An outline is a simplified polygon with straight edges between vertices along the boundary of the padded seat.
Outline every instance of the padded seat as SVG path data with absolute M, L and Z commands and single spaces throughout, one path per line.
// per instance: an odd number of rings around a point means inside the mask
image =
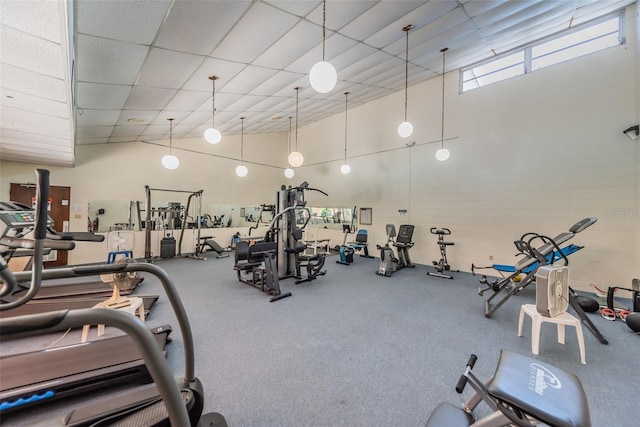
M 474 421 L 472 416 L 458 407 L 446 402 L 443 402 L 433 411 L 426 424 L 426 427 L 469 427 Z
M 591 421 L 586 396 L 580 380 L 576 376 L 551 365 L 527 356 L 506 350 L 502 350 L 498 366 L 494 377 L 487 387 L 491 395 L 509 404 L 519 408 L 546 424 L 559 427 L 591 426 Z

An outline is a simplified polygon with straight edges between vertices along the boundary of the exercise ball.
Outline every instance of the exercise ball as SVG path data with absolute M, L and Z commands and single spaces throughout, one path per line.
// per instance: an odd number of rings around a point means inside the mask
M 640 312 L 636 312 L 638 313 L 633 313 L 627 316 L 626 319 L 626 323 L 634 332 L 639 333 L 640 333 Z
M 575 299 L 576 301 L 582 309 L 586 312 L 597 312 L 600 308 L 600 307 L 599 303 L 595 300 L 591 298 L 584 296 L 576 296 Z

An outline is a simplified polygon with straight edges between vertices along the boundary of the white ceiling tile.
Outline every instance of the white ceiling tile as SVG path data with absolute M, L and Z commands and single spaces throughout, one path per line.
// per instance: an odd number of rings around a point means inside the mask
M 148 125 L 137 125 L 115 126 L 110 136 L 113 137 L 128 137 L 137 136 L 141 134 L 145 130 Z
M 120 110 L 104 110 L 82 109 L 76 116 L 76 122 L 77 126 L 102 126 L 115 125 L 117 122 L 120 115 Z
M 390 65 L 389 60 L 393 58 L 386 53 L 379 51 L 375 51 L 373 52 L 352 65 L 341 70 L 340 78 L 348 80 L 352 78 L 356 79 L 358 81 L 362 81 L 363 78 L 362 73 L 367 72 L 382 63 Z M 398 71 L 401 72 L 403 61 L 396 59 L 394 67 L 398 67 Z
M 186 117 L 188 116 L 189 112 L 187 111 L 176 111 L 162 110 L 151 123 L 151 125 L 165 125 L 168 133 L 170 125 L 168 118 L 174 118 L 173 124 L 174 128 Z
M 79 34 L 77 51 L 78 63 L 77 68 L 79 81 L 130 85 L 134 83 L 142 67 L 149 50 L 148 46 Z
M 21 109 L 27 112 L 34 112 L 55 117 L 68 118 L 69 112 L 66 102 L 62 102 L 55 100 L 45 99 L 37 96 L 16 92 L 12 90 L 3 88 L 1 91 L 2 100 L 2 104 L 10 106 L 14 108 Z
M 379 28 L 384 28 L 418 7 L 422 3 L 415 1 L 381 1 L 355 18 L 340 30 L 341 33 L 358 40 L 364 40 L 377 32 Z M 405 25 L 412 23 L 407 22 L 399 28 Z
M 295 15 L 299 17 L 304 17 L 310 13 L 313 9 L 317 7 L 319 1 L 305 0 L 307 1 L 293 0 L 266 0 L 264 1 L 274 7 Z
M 214 58 L 207 58 L 198 68 L 185 84 L 182 89 L 189 90 L 206 91 L 211 94 L 213 87 L 212 82 L 208 76 L 217 76 L 218 78 L 215 83 L 217 91 L 228 82 L 247 66 L 246 64 L 237 63 Z
M 212 52 L 210 56 L 217 57 L 239 62 L 250 63 L 294 26 L 300 19 L 278 10 L 264 3 L 253 3 L 246 14 L 236 24 L 221 43 Z
M 76 138 L 102 138 L 110 136 L 115 126 L 91 126 L 89 127 L 78 127 L 76 131 Z
M 242 97 L 244 95 L 238 94 L 231 94 L 221 93 L 217 92 L 215 101 L 216 103 L 216 111 L 222 111 Z M 198 107 L 197 111 L 212 113 L 212 100 L 208 99 L 202 104 Z
M 305 53 L 315 46 L 323 44 L 320 31 L 320 37 L 314 38 L 313 35 L 318 33 L 317 26 L 307 21 L 300 21 L 294 27 L 267 49 L 258 57 L 255 60 L 253 64 L 277 69 L 281 69 L 292 63 L 301 55 Z M 317 60 L 321 60 L 321 55 Z
M 243 114 L 251 110 L 252 106 L 268 98 L 265 96 L 245 95 L 226 109 L 226 111 L 232 112 L 236 112 L 239 118 Z
M 180 89 L 197 68 L 202 64 L 204 57 L 162 49 L 152 48 L 143 66 L 136 84 L 141 86 Z
M 25 0 L 3 0 L 2 3 L 0 17 L 0 22 L 5 25 L 53 42 L 60 43 L 61 28 L 64 28 L 59 16 L 59 6 L 57 2 Z
M 171 110 L 187 110 L 194 111 L 207 99 L 211 100 L 211 92 L 194 91 L 184 90 L 179 90 L 173 99 L 167 104 L 166 109 Z
M 125 105 L 125 109 L 144 110 L 160 110 L 164 108 L 170 100 L 174 97 L 178 90 L 172 89 L 156 88 L 140 86 L 134 86 L 132 89 Z
M 113 85 L 92 83 L 77 82 L 76 95 L 77 105 L 79 109 L 85 108 L 90 109 L 119 109 L 123 108 L 131 90 L 130 86 Z
M 295 83 L 300 79 L 301 75 L 297 73 L 292 73 L 284 71 L 280 71 L 263 83 L 254 88 L 249 94 L 256 95 L 263 95 L 268 96 L 277 93 L 286 88 L 291 88 L 295 87 Z
M 198 125 L 205 123 L 207 124 L 207 127 L 211 127 L 212 115 L 210 112 L 199 112 L 197 111 L 190 114 L 184 118 L 181 123 L 199 124 Z
M 402 30 L 402 28 L 409 24 L 413 25 L 415 30 L 422 28 L 450 12 L 458 7 L 457 2 L 439 1 L 431 1 L 424 4 L 377 32 L 373 34 L 365 40 L 365 43 L 378 48 L 383 48 L 400 40 L 404 40 L 406 36 Z
M 253 66 L 249 66 L 244 69 L 229 82 L 223 86 L 221 90 L 226 93 L 247 94 L 255 87 L 263 83 L 278 72 L 276 70 Z
M 290 64 L 284 68 L 287 71 L 308 74 L 309 71 L 314 64 L 322 59 L 322 45 L 320 43 L 302 55 Z M 348 50 L 358 43 L 354 40 L 343 36 L 339 34 L 334 34 L 326 38 L 325 55 L 325 60 L 332 63 L 334 59 Z M 338 78 L 340 78 L 340 70 L 337 70 L 338 74 Z
M 350 23 L 352 20 L 356 19 L 381 1 L 379 0 L 361 0 L 357 1 L 328 2 L 326 9 L 326 29 L 339 30 Z M 321 28 L 323 17 L 323 9 L 322 2 L 318 2 L 318 6 L 311 12 L 310 12 L 306 18 L 320 26 L 320 39 L 321 37 Z
M 158 34 L 155 44 L 160 47 L 190 53 L 206 55 L 212 52 L 234 25 L 237 20 L 241 18 L 251 4 L 251 1 L 229 0 L 224 1 L 218 0 L 216 1 L 179 1 L 174 3 L 168 16 Z
M 79 33 L 148 45 L 152 43 L 161 24 L 172 2 L 171 0 L 136 1 L 124 0 L 83 0 L 75 2 L 77 10 L 77 24 Z
M 108 142 L 111 143 L 123 143 L 134 142 L 137 138 L 130 136 L 120 136 L 116 137 L 112 136 L 113 137 L 108 138 Z
M 0 68 L 0 87 L 6 88 L 27 94 L 39 96 L 43 98 L 57 100 L 66 102 L 67 97 L 65 83 L 63 79 L 47 76 L 40 73 L 27 70 L 7 64 L 3 64 Z
M 144 136 L 157 136 L 161 138 L 162 138 L 169 133 L 169 128 L 168 124 L 164 124 L 162 125 L 151 125 L 147 126 L 145 130 L 143 131 L 141 135 Z
M 159 110 L 122 110 L 116 124 L 120 126 L 129 125 L 149 124 L 158 116 Z
M 65 78 L 63 70 L 62 48 L 60 44 L 37 37 L 14 29 L 3 25 L 2 30 L 2 37 L 0 37 L 0 49 L 2 53 L 1 59 L 2 63 L 61 79 Z

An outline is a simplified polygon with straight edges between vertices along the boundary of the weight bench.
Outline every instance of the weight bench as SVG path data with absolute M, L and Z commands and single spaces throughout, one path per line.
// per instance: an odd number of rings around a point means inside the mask
M 472 371 L 477 358 L 473 354 L 467 364 L 466 371 L 460 378 L 455 390 L 461 394 L 468 381 L 475 391 L 460 408 L 448 403 L 442 403 L 434 410 L 426 424 L 427 427 L 467 427 L 472 426 L 495 427 L 507 425 L 532 426 L 540 422 L 557 427 L 589 427 L 591 423 L 587 399 L 580 380 L 574 375 L 552 365 L 524 355 L 507 350 L 502 350 L 496 371 L 492 378 L 486 383 L 481 382 Z M 473 410 L 483 401 L 493 412 L 475 421 Z
M 280 289 L 277 265 L 275 258 L 277 251 L 277 242 L 262 242 L 251 245 L 245 241 L 236 242 L 235 261 L 234 270 L 236 270 L 238 279 L 240 282 L 248 284 L 259 289 L 267 294 L 271 295 L 270 302 L 274 302 L 292 295 L 290 292 L 282 294 Z

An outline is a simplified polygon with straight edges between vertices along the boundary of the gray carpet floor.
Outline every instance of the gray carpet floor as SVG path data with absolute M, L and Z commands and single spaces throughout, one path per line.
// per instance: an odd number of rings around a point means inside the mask
M 461 397 L 453 389 L 471 353 L 478 355 L 475 371 L 482 379 L 493 374 L 501 348 L 531 355 L 530 319 L 525 320 L 524 337 L 517 337 L 518 314 L 521 304 L 536 301 L 533 286 L 513 297 L 490 319 L 484 318 L 484 298 L 477 296 L 478 276 L 454 272 L 454 280 L 426 276 L 432 267 L 423 265 L 398 271 L 391 277 L 376 276 L 379 260 L 357 257 L 351 266 L 335 264 L 336 256 L 327 258 L 327 274 L 312 282 L 295 285 L 292 279 L 281 280 L 281 290 L 293 292 L 293 296 L 273 303 L 261 291 L 237 281 L 232 253 L 230 258 L 205 260 L 175 259 L 156 262 L 173 277 L 188 311 L 196 342 L 196 372 L 206 388 L 206 411 L 221 412 L 232 426 L 422 426 L 441 400 L 459 404 L 471 391 L 469 387 Z M 636 426 L 640 417 L 640 399 L 638 393 L 640 339 L 622 321 L 608 322 L 595 313 L 588 315 L 610 342 L 603 346 L 585 327 L 587 365 L 582 365 L 574 328 L 567 328 L 565 345 L 558 344 L 554 325 L 542 325 L 539 358 L 578 375 L 587 393 L 593 426 Z M 2 425 L 30 425 L 46 417 L 59 417 L 78 402 L 104 399 L 104 393 L 90 393 L 63 403 L 52 403 L 29 411 L 3 416 Z M 157 279 L 149 275 L 135 293 L 162 295 L 146 322 L 151 326 L 177 324 Z M 181 336 L 175 330 L 167 359 L 176 375 L 182 370 Z M 79 331 L 72 331 L 60 343 L 78 342 Z M 129 386 L 111 388 L 110 393 L 118 393 Z M 109 330 L 106 337 L 118 332 Z

